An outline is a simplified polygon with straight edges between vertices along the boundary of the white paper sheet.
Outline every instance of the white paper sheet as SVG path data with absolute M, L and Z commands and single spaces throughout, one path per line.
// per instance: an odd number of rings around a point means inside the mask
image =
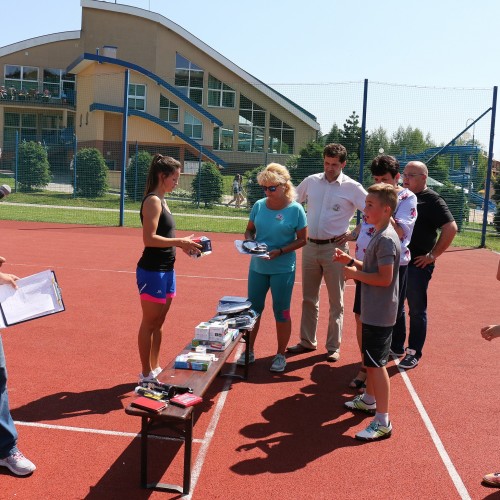
M 47 270 L 21 279 L 17 281 L 18 289 L 13 288 L 11 285 L 0 285 L 0 304 L 3 317 L 0 318 L 0 328 L 10 325 L 50 314 L 64 310 L 58 286 L 53 271 Z

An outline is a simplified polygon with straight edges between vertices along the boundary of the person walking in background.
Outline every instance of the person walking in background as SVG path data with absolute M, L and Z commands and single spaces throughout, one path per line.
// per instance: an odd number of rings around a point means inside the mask
M 0 466 L 6 467 L 13 473 L 19 476 L 24 476 L 30 474 L 37 469 L 35 465 L 23 455 L 17 447 L 18 434 L 13 420 L 10 413 L 7 386 L 7 374 L 5 354 L 3 347 L 2 338 L 0 334 Z M 0 272 L 0 285 L 9 285 L 17 289 L 16 282 L 19 278 L 15 275 Z M 0 267 L 5 262 L 4 258 L 0 256 Z
M 399 364 L 400 368 L 411 369 L 417 366 L 422 356 L 422 350 L 426 339 L 427 329 L 427 291 L 435 266 L 436 259 L 443 254 L 453 241 L 458 229 L 453 217 L 446 203 L 440 195 L 427 187 L 428 168 L 423 162 L 413 161 L 406 165 L 403 175 L 403 187 L 411 190 L 417 196 L 417 217 L 409 247 L 411 254 L 411 259 L 408 265 L 407 292 L 406 297 L 409 310 L 409 332 L 408 345 L 405 352 L 404 346 L 406 335 L 405 321 L 399 323 L 393 334 L 391 350 L 396 355 L 406 355 Z M 440 233 L 438 238 L 438 229 Z
M 307 222 L 303 207 L 295 201 L 296 194 L 286 167 L 276 163 L 270 163 L 257 177 L 257 181 L 263 188 L 266 196 L 253 205 L 245 233 L 245 240 L 253 240 L 267 245 L 269 259 L 252 256 L 248 276 L 248 298 L 253 308 L 259 315 L 255 325 L 250 334 L 250 362 L 255 362 L 254 346 L 266 300 L 267 292 L 271 290 L 277 334 L 277 353 L 273 360 L 270 370 L 274 372 L 284 372 L 286 365 L 285 353 L 291 334 L 291 326 L 290 303 L 295 279 L 296 259 L 295 251 L 306 244 L 307 232 Z M 242 366 L 245 362 L 245 353 L 243 353 L 236 363 Z
M 348 252 L 347 244 L 340 242 L 348 230 L 350 222 L 356 210 L 363 210 L 365 203 L 366 191 L 361 185 L 343 173 L 347 158 L 347 152 L 344 146 L 337 144 L 328 144 L 323 151 L 324 172 L 308 176 L 297 187 L 298 203 L 307 202 L 307 217 L 309 236 L 302 252 L 302 284 L 303 294 L 300 339 L 297 344 L 288 348 L 288 352 L 296 354 L 317 349 L 317 327 L 319 315 L 319 299 L 321 282 L 324 278 L 329 298 L 329 318 L 326 342 L 327 360 L 333 362 L 339 359 L 342 333 L 344 306 L 343 299 L 344 288 L 343 267 L 339 262 L 333 262 L 332 257 L 337 247 Z
M 500 338 L 500 324 L 496 325 L 489 325 L 481 328 L 481 336 L 486 340 L 490 341 L 496 338 Z M 483 482 L 488 485 L 500 488 L 500 472 L 486 474 L 483 478 Z M 499 262 L 497 272 L 497 280 L 500 280 L 500 260 Z
M 226 206 L 231 206 L 231 203 L 235 202 L 235 207 L 240 209 L 241 204 L 245 199 L 243 195 L 242 177 L 241 174 L 236 174 L 233 180 L 232 187 L 233 199 L 228 202 Z
M 178 161 L 170 157 L 156 154 L 151 163 L 146 183 L 145 194 L 141 204 L 140 215 L 143 231 L 144 251 L 137 265 L 136 278 L 141 301 L 142 319 L 138 336 L 138 343 L 142 372 L 139 376 L 139 385 L 156 381 L 156 377 L 161 371 L 159 356 L 165 318 L 176 292 L 176 283 L 174 267 L 176 256 L 176 247 L 180 247 L 187 254 L 199 253 L 200 245 L 192 241 L 192 236 L 181 238 L 175 238 L 175 223 L 164 196 L 177 187 L 181 166 Z
M 397 207 L 391 220 L 391 224 L 398 235 L 401 245 L 399 273 L 399 295 L 397 317 L 393 331 L 393 335 L 397 328 L 404 328 L 405 319 L 404 312 L 404 303 L 406 295 L 407 281 L 407 267 L 410 260 L 410 252 L 408 248 L 417 216 L 417 208 L 416 196 L 409 189 L 399 186 L 399 163 L 396 158 L 386 155 L 380 155 L 373 160 L 370 168 L 374 183 L 386 183 L 394 186 L 398 197 Z M 358 261 L 363 261 L 366 249 L 375 231 L 374 225 L 366 223 L 365 216 L 361 223 L 340 241 L 356 241 L 355 257 Z M 360 350 L 361 346 L 360 294 L 361 290 L 360 282 L 356 282 L 355 300 L 353 309 L 356 321 L 356 333 Z M 366 378 L 366 371 L 363 366 L 354 379 L 350 382 L 350 387 L 361 388 Z

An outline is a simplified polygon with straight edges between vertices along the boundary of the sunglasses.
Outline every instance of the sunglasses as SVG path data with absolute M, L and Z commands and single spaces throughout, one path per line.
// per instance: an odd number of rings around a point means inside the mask
M 275 192 L 279 186 L 280 185 L 275 185 L 277 186 L 261 186 L 264 191 L 266 191 Z

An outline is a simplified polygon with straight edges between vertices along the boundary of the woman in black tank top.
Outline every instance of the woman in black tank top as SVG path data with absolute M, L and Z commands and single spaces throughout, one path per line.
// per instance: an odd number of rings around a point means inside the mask
M 152 161 L 147 178 L 145 193 L 141 206 L 140 215 L 143 231 L 144 251 L 139 261 L 136 273 L 138 286 L 141 299 L 142 317 L 138 338 L 139 353 L 143 372 L 139 376 L 139 384 L 155 380 L 160 371 L 159 355 L 165 318 L 175 293 L 175 279 L 174 268 L 176 247 L 180 247 L 187 254 L 199 253 L 200 245 L 192 241 L 192 236 L 181 238 L 175 238 L 175 223 L 165 199 L 165 194 L 174 190 L 178 183 L 181 165 L 173 158 L 156 154 Z M 173 287 L 173 293 L 169 293 L 168 286 Z

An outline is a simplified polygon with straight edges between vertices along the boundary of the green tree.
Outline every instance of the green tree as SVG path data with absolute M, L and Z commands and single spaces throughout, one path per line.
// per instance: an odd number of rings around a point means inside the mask
M 105 162 L 104 158 L 99 150 L 95 148 L 84 148 L 78 151 L 76 159 L 76 185 L 75 192 L 77 196 L 81 196 L 87 198 L 95 198 L 104 196 L 108 188 L 107 176 L 108 172 L 108 168 Z
M 329 133 L 322 137 L 322 144 L 325 145 L 333 143 L 341 143 L 341 132 L 338 126 L 334 123 Z
M 20 185 L 20 190 L 26 192 L 45 187 L 51 180 L 49 163 L 46 149 L 39 143 L 32 141 L 27 142 L 23 141 L 19 146 L 18 169 L 18 181 Z
M 493 221 L 494 226 L 497 232 L 500 233 L 500 175 L 498 178 L 493 180 L 492 184 L 494 191 L 494 193 L 491 198 L 496 202 L 497 207 L 495 215 Z
M 223 178 L 216 164 L 207 162 L 202 164 L 201 168 L 192 180 L 192 198 L 195 203 L 204 203 L 205 207 L 211 207 L 216 203 L 220 202 L 223 194 Z
M 389 154 L 389 149 L 390 141 L 388 137 L 387 131 L 381 126 L 369 133 L 369 135 L 366 140 L 365 151 L 365 157 L 366 165 L 370 165 L 373 159 L 377 156 L 381 154 Z
M 139 153 L 131 158 L 126 170 L 126 192 L 129 199 L 134 201 L 139 200 L 143 197 L 146 184 L 146 182 L 153 156 L 148 151 L 140 151 Z
M 436 145 L 432 140 L 430 134 L 424 135 L 420 129 L 416 128 L 414 130 L 411 126 L 405 127 L 400 126 L 393 134 L 390 141 L 388 154 L 397 155 L 407 154 L 408 155 L 420 153 L 431 147 L 435 147 Z
M 355 154 L 359 159 L 361 144 L 362 130 L 359 124 L 359 116 L 354 110 L 351 115 L 347 118 L 343 126 L 343 128 L 339 133 L 340 136 L 339 141 L 347 150 L 348 154 Z
M 293 185 L 298 185 L 304 178 L 312 174 L 320 172 L 323 170 L 323 151 L 324 147 L 323 144 L 317 141 L 309 141 L 304 148 L 300 150 L 299 155 L 295 166 L 290 166 L 289 169 Z
M 446 202 L 457 224 L 459 232 L 460 230 L 461 232 L 464 222 L 468 222 L 469 216 L 469 208 L 466 195 L 462 189 L 456 189 L 454 185 L 448 182 L 447 182 L 442 186 L 436 186 L 432 188 L 439 193 Z

